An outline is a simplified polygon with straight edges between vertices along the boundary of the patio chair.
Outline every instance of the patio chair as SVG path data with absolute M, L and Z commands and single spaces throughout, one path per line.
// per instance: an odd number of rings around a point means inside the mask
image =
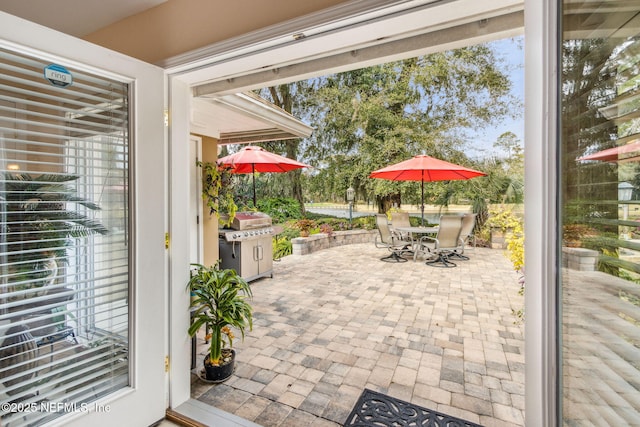
M 475 225 L 477 213 L 467 213 L 462 216 L 462 226 L 459 239 L 459 247 L 452 252 L 451 257 L 463 260 L 467 260 L 470 258 L 464 254 L 465 246 L 472 243 L 473 247 L 475 247 L 475 236 L 473 232 Z
M 412 227 L 409 218 L 409 212 L 391 212 L 391 229 L 396 233 L 402 238 L 405 239 L 410 240 L 411 236 L 407 234 L 409 233 L 399 231 L 398 228 L 405 227 Z
M 419 245 L 421 250 L 425 250 L 432 254 L 432 258 L 426 261 L 427 265 L 438 267 L 454 267 L 457 265 L 448 259 L 454 251 L 459 248 L 459 241 L 462 224 L 462 216 L 456 215 L 442 215 L 440 218 L 440 223 L 436 237 L 425 236 L 421 238 Z
M 375 243 L 376 247 L 388 249 L 391 253 L 389 256 L 381 258 L 382 261 L 389 262 L 405 262 L 408 260 L 402 257 L 405 253 L 412 252 L 411 248 L 412 242 L 401 238 L 391 230 L 387 218 L 385 214 L 376 214 L 376 221 L 379 232 L 379 236 L 376 236 L 374 244 Z

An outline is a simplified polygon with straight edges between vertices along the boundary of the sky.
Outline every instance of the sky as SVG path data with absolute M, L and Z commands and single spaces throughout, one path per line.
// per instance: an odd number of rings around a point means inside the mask
M 524 36 L 520 37 L 500 40 L 491 43 L 495 48 L 498 56 L 502 57 L 510 69 L 510 76 L 513 84 L 511 92 L 513 96 L 517 97 L 522 103 L 522 109 L 520 117 L 516 119 L 506 118 L 502 124 L 478 132 L 476 139 L 471 145 L 475 148 L 474 152 L 466 153 L 471 157 L 485 157 L 490 154 L 500 155 L 505 153 L 496 152 L 493 144 L 499 136 L 505 132 L 512 131 L 523 144 L 524 142 Z

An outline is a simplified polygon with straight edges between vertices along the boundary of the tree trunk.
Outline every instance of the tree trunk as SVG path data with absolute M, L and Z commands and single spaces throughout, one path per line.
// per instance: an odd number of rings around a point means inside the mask
M 395 193 L 393 194 L 389 194 L 382 196 L 376 196 L 376 201 L 378 208 L 378 213 L 385 213 L 389 211 L 392 207 L 400 208 L 401 204 L 401 193 Z

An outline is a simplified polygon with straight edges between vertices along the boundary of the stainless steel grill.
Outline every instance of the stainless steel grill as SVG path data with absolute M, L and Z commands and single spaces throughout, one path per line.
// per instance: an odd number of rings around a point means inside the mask
M 259 212 L 237 212 L 231 224 L 231 228 L 237 230 L 245 230 L 254 229 L 271 226 L 272 224 L 272 219 L 267 214 Z
M 223 229 L 219 230 L 219 237 L 228 242 L 237 242 L 250 240 L 254 240 L 261 237 L 266 235 L 270 236 L 275 234 L 275 228 L 270 226 L 270 227 L 247 230 Z
M 229 229 L 219 229 L 219 237 L 220 267 L 234 269 L 248 282 L 266 276 L 273 277 L 273 259 L 272 236 L 283 230 L 280 226 L 272 226 L 272 220 L 268 215 L 258 212 L 238 212 Z

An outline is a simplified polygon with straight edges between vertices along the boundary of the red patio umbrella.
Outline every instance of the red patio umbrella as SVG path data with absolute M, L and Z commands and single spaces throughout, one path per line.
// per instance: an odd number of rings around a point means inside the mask
M 586 156 L 579 157 L 578 160 L 595 160 L 611 162 L 637 161 L 640 154 L 640 140 L 636 140 L 635 142 L 603 150 Z
M 252 173 L 253 177 L 253 198 L 254 206 L 257 206 L 256 202 L 255 181 L 255 172 L 273 172 L 280 173 L 310 166 L 292 159 L 270 152 L 260 147 L 254 146 L 247 146 L 237 152 L 221 158 L 217 160 L 217 165 L 231 168 L 231 173 L 242 174 Z
M 485 173 L 451 163 L 425 155 L 417 155 L 410 159 L 386 167 L 372 172 L 369 177 L 398 181 L 421 181 L 421 209 L 422 223 L 424 226 L 424 182 L 451 180 L 465 180 L 480 176 L 486 176 Z

